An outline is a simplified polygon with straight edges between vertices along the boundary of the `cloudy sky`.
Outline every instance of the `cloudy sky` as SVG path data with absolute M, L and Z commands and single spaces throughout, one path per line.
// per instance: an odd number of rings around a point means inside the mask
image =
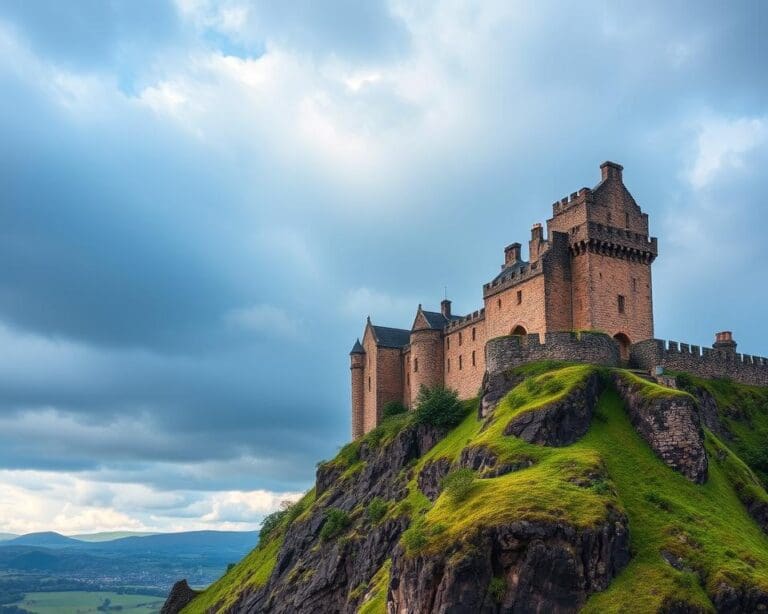
M 0 19 L 0 531 L 58 530 L 64 533 L 124 529 L 252 528 L 282 500 L 311 486 L 316 461 L 331 457 L 349 435 L 348 352 L 369 313 L 378 324 L 409 326 L 417 302 L 436 308 L 446 285 L 458 313 L 480 307 L 481 284 L 496 274 L 507 242 L 527 240 L 531 223 L 548 218 L 552 201 L 599 180 L 598 164 L 607 158 L 625 164 L 625 181 L 650 218 L 662 252 L 654 268 L 657 336 L 708 345 L 717 329 L 731 328 L 745 353 L 768 354 L 766 238 L 768 189 L 768 4 L 761 2 L 480 2 L 175 0 L 1 0 Z

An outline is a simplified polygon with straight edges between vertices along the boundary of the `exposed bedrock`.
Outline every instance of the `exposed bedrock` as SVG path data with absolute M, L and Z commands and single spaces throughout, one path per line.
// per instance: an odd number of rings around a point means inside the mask
M 182 579 L 174 584 L 161 610 L 161 614 L 175 614 L 180 611 L 189 604 L 198 593 L 190 587 L 186 579 Z
M 708 464 L 704 441 L 704 437 L 696 401 L 688 395 L 655 396 L 645 393 L 642 386 L 636 384 L 617 373 L 613 378 L 617 389 L 625 402 L 628 413 L 633 426 L 665 464 L 684 475 L 696 484 L 706 482 Z
M 517 436 L 530 443 L 549 446 L 564 446 L 573 443 L 585 435 L 590 425 L 593 411 L 603 386 L 601 377 L 596 373 L 591 375 L 582 383 L 561 399 L 543 407 L 521 413 L 511 420 L 505 429 L 504 434 Z
M 447 613 L 546 612 L 554 614 L 576 612 L 582 606 L 589 594 L 606 588 L 611 580 L 629 561 L 629 549 L 626 517 L 616 515 L 594 528 L 578 530 L 568 525 L 557 523 L 517 522 L 480 530 L 465 543 L 452 551 L 408 557 L 399 546 L 394 553 L 388 600 L 388 613 L 395 614 Z

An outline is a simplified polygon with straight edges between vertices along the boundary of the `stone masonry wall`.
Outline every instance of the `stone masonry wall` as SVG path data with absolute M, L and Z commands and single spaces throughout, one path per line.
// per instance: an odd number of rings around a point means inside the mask
M 553 332 L 545 334 L 543 344 L 538 334 L 532 334 L 522 337 L 515 336 L 501 337 L 489 340 L 486 346 L 486 370 L 491 374 L 506 370 L 529 362 L 543 360 L 557 360 L 589 363 L 606 366 L 619 366 L 619 345 L 606 334 L 587 332 L 580 333 L 566 332 Z
M 632 364 L 639 368 L 650 371 L 657 366 L 662 366 L 666 369 L 685 372 L 705 378 L 728 378 L 741 383 L 768 387 L 768 358 L 759 357 L 670 341 L 652 339 L 632 345 L 630 356 Z
M 467 399 L 476 396 L 481 385 L 485 370 L 486 318 L 468 319 L 466 325 L 448 328 L 444 340 L 444 358 L 445 386 L 457 391 L 460 399 Z
M 522 326 L 527 333 L 535 332 L 546 332 L 545 292 L 545 278 L 543 274 L 538 274 L 504 290 L 493 294 L 487 293 L 485 298 L 486 332 L 488 338 L 492 338 L 511 334 L 515 326 Z M 518 292 L 520 292 L 520 301 L 518 304 Z

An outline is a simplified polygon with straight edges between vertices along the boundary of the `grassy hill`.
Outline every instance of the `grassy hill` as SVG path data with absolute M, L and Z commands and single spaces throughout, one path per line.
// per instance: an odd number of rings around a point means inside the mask
M 344 611 L 386 612 L 387 599 L 420 599 L 455 600 L 454 605 L 477 600 L 468 611 L 505 611 L 524 602 L 563 612 L 750 611 L 768 604 L 768 538 L 764 530 L 768 497 L 761 481 L 768 473 L 768 390 L 723 381 L 703 381 L 680 374 L 678 389 L 663 388 L 624 371 L 542 362 L 508 374 L 514 384 L 488 418 L 478 419 L 476 400 L 464 404 L 464 418 L 417 457 L 399 459 L 410 432 L 421 433 L 417 413 L 394 416 L 364 438 L 343 448 L 335 459 L 320 466 L 317 491 L 311 491 L 295 507 L 277 516 L 258 547 L 182 610 L 186 613 L 237 611 L 256 604 L 260 611 L 305 611 L 316 597 Z M 702 413 L 709 402 L 713 412 L 698 429 L 708 462 L 702 485 L 677 471 L 650 446 L 628 405 L 625 385 L 632 388 L 635 401 L 649 408 L 666 408 L 674 421 L 686 405 Z M 510 426 L 542 418 L 563 420 L 589 402 L 583 392 L 596 376 L 603 382 L 590 409 L 586 432 L 568 445 L 539 445 L 509 434 Z M 549 593 L 536 587 L 542 577 L 549 582 Z M 358 569 L 371 559 L 378 563 L 364 573 Z M 336 557 L 333 569 L 328 570 L 328 558 Z

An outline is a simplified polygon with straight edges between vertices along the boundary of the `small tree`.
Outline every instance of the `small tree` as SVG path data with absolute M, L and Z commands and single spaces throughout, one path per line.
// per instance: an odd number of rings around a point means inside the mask
M 379 497 L 374 497 L 369 503 L 366 512 L 369 519 L 372 523 L 376 523 L 382 519 L 386 513 L 389 505 L 384 500 Z
M 463 419 L 466 413 L 464 405 L 459 401 L 457 392 L 439 385 L 430 389 L 422 385 L 419 391 L 416 401 L 415 420 L 416 424 L 429 424 L 434 426 L 451 428 L 459 424 Z

